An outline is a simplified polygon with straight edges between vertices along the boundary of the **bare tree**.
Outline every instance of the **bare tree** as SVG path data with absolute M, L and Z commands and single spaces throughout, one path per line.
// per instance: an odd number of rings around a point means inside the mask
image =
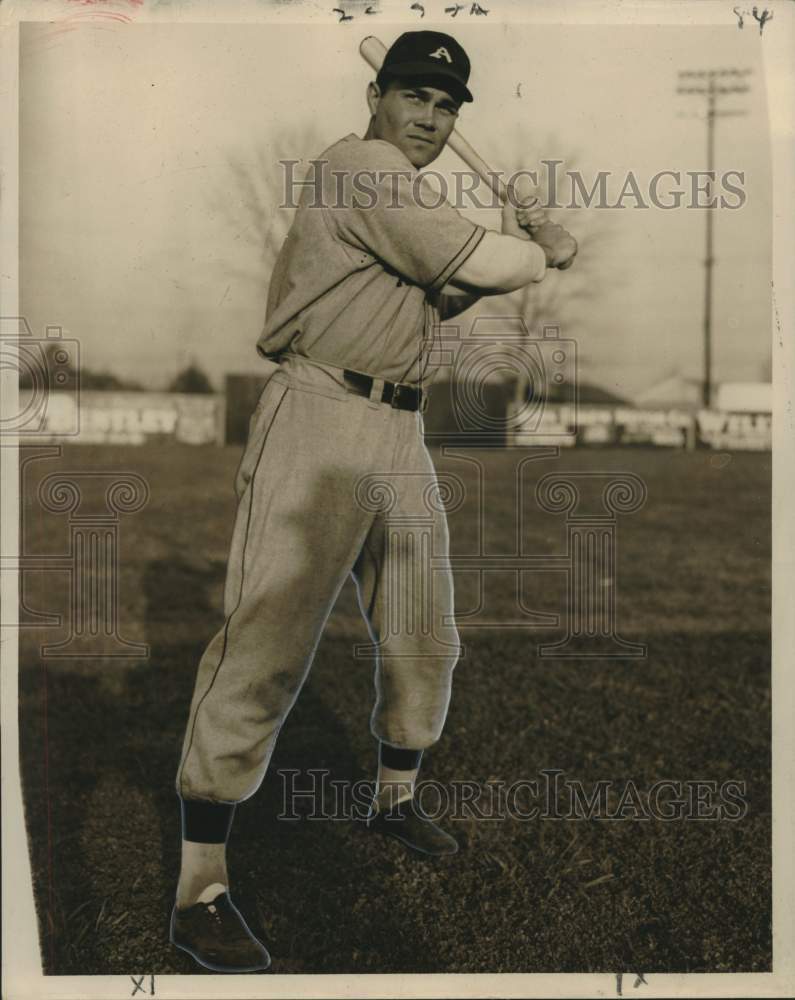
M 235 240 L 240 239 L 257 251 L 256 274 L 268 276 L 291 224 L 295 209 L 286 206 L 290 203 L 289 193 L 285 189 L 289 170 L 298 182 L 310 169 L 309 161 L 317 157 L 329 144 L 312 124 L 293 128 L 286 127 L 272 128 L 268 140 L 257 149 L 253 158 L 229 157 L 230 184 L 216 193 L 210 206 L 228 219 L 236 231 Z M 230 272 L 251 279 L 253 270 L 230 267 Z M 293 205 L 298 197 L 292 197 Z
M 578 241 L 579 251 L 573 267 L 565 272 L 551 271 L 540 284 L 527 286 L 502 300 L 508 310 L 516 310 L 532 333 L 545 324 L 555 324 L 572 333 L 582 321 L 584 312 L 598 295 L 600 284 L 610 276 L 611 281 L 615 281 L 615 268 L 608 268 L 609 250 L 613 232 L 606 212 L 593 208 L 577 208 L 572 202 L 569 187 L 558 182 L 557 199 L 564 209 L 549 208 L 550 217 L 570 230 Z M 517 173 L 531 165 L 560 160 L 557 170 L 559 178 L 571 173 L 584 174 L 583 155 L 574 149 L 561 153 L 561 142 L 549 136 L 540 148 L 532 149 L 530 141 L 520 129 L 516 135 L 513 154 L 508 161 L 510 170 Z M 546 204 L 549 192 L 548 167 L 538 166 L 539 184 L 537 193 L 542 205 Z
M 550 217 L 570 230 L 578 242 L 579 250 L 573 266 L 565 271 L 550 270 L 542 282 L 529 285 L 511 294 L 494 300 L 495 312 L 522 318 L 530 339 L 540 336 L 544 326 L 558 326 L 562 337 L 574 337 L 587 324 L 589 312 L 605 282 L 616 283 L 616 268 L 610 266 L 610 250 L 615 233 L 607 212 L 573 205 L 569 184 L 558 183 L 557 201 L 564 209 L 547 208 Z M 546 208 L 549 195 L 549 167 L 542 166 L 544 162 L 558 161 L 557 174 L 559 181 L 575 172 L 584 173 L 584 158 L 577 149 L 562 151 L 560 141 L 549 135 L 542 143 L 533 143 L 525 131 L 520 128 L 515 134 L 512 150 L 505 162 L 508 177 L 523 170 L 537 169 L 539 184 L 536 192 L 542 205 Z M 516 404 L 520 408 L 532 388 L 527 381 L 519 378 L 516 385 Z

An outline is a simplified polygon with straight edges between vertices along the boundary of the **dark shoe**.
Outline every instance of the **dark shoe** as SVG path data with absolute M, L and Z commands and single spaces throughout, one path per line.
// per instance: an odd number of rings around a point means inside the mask
M 412 799 L 407 799 L 388 810 L 380 811 L 374 803 L 366 820 L 366 825 L 369 830 L 395 838 L 410 848 L 425 854 L 436 856 L 455 854 L 458 849 L 457 841 L 438 826 L 424 813 L 419 804 Z
M 170 938 L 171 942 L 188 953 L 200 964 L 213 971 L 242 973 L 268 969 L 271 960 L 266 948 L 252 934 L 240 913 L 231 901 L 228 893 L 224 892 L 209 903 L 200 902 L 183 909 L 174 908 L 171 919 Z

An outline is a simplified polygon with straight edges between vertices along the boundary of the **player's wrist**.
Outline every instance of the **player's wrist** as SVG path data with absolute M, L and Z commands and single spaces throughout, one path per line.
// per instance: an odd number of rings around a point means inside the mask
M 530 234 L 519 224 L 515 208 L 507 201 L 502 210 L 502 222 L 501 231 L 502 235 L 508 235 L 525 241 L 531 239 Z
M 531 228 L 531 235 L 533 240 L 544 252 L 547 262 L 547 268 L 559 268 L 576 255 L 577 249 L 577 243 L 566 230 L 554 223 L 548 222 L 541 226 Z

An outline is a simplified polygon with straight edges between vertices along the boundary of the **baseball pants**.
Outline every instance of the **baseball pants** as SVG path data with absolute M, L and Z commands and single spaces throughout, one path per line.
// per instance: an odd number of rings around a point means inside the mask
M 235 478 L 238 505 L 228 563 L 224 597 L 225 623 L 209 643 L 199 665 L 176 783 L 181 798 L 232 803 L 248 799 L 261 785 L 279 732 L 307 677 L 322 631 L 345 579 L 352 574 L 373 645 L 375 700 L 370 721 L 372 733 L 379 740 L 396 747 L 425 749 L 440 738 L 450 700 L 452 675 L 459 653 L 459 637 L 455 626 L 447 524 L 430 455 L 424 445 L 421 413 L 397 409 L 377 401 L 384 383 L 376 379 L 370 399 L 347 393 L 340 369 L 288 355 L 269 378 L 250 421 L 248 441 Z

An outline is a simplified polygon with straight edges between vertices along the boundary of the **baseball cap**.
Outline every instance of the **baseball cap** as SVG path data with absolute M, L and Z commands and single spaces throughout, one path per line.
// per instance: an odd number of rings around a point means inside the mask
M 408 78 L 439 79 L 440 83 L 455 97 L 461 101 L 472 102 L 473 98 L 467 86 L 470 72 L 470 60 L 461 45 L 451 36 L 444 33 L 424 30 L 403 33 L 392 45 L 387 52 L 377 78 L 379 84 L 397 77 Z

